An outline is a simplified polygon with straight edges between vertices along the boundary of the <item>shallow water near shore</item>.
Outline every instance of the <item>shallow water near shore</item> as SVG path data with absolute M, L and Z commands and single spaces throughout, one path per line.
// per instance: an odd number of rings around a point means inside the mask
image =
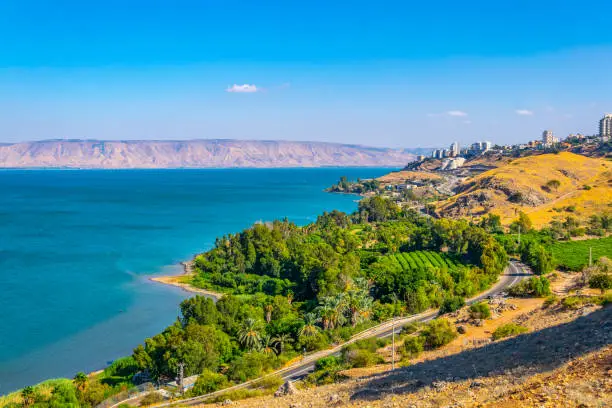
M 0 170 L 0 394 L 52 377 L 73 376 L 76 371 L 91 371 L 102 368 L 111 360 L 127 354 L 147 337 L 159 332 L 177 318 L 179 301 L 191 295 L 180 289 L 149 281 L 149 275 L 180 273 L 182 266 L 177 264 L 212 246 L 216 237 L 245 228 L 257 221 L 286 217 L 299 224 L 311 223 L 321 211 L 336 209 L 349 212 L 356 209 L 356 196 L 326 193 L 321 191 L 345 174 L 350 179 L 374 177 L 387 173 L 390 169 L 370 168 L 326 168 L 318 169 L 100 170 L 35 170 Z

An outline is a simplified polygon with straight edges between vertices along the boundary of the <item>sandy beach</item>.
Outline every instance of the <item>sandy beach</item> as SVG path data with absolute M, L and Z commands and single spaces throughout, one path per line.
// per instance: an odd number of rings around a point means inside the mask
M 190 277 L 192 277 L 195 273 L 193 270 L 193 264 L 191 260 L 187 262 L 182 262 L 184 269 L 184 273 L 177 275 L 169 275 L 165 276 L 151 277 L 150 280 L 160 283 L 178 287 L 188 292 L 211 297 L 218 299 L 222 297 L 222 293 L 195 287 L 188 283 Z

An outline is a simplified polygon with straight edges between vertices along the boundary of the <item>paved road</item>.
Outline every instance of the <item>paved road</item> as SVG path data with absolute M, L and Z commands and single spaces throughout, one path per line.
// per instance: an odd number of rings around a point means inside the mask
M 413 322 L 426 322 L 435 318 L 438 314 L 437 309 L 406 317 L 392 320 L 371 328 L 354 336 L 348 341 L 335 347 L 310 354 L 300 361 L 291 366 L 269 374 L 264 377 L 278 375 L 287 380 L 293 380 L 301 378 L 314 370 L 315 361 L 323 357 L 339 354 L 344 346 L 361 339 L 373 337 L 383 338 L 391 336 L 393 332 L 399 333 L 404 325 Z M 466 301 L 467 304 L 471 304 L 503 292 L 529 275 L 524 266 L 511 261 L 504 273 L 492 288 Z M 244 383 L 202 396 L 158 405 L 158 407 L 167 407 L 175 405 L 188 406 L 200 404 L 213 397 L 221 395 L 227 392 L 249 387 L 259 381 L 262 377 Z

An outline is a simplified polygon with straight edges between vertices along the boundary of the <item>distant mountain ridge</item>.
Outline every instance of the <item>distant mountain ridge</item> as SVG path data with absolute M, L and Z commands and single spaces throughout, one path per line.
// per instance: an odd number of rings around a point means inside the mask
M 314 167 L 337 166 L 403 166 L 416 157 L 410 149 L 381 148 L 322 142 L 272 141 L 213 139 L 198 140 L 176 141 L 172 140 L 156 141 L 50 140 L 17 143 L 0 145 L 0 168 L 87 168 L 91 169 L 152 168 L 217 168 L 240 167 Z

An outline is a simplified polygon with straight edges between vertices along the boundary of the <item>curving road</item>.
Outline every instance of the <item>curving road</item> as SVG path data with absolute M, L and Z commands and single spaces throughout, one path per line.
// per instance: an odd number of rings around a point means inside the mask
M 413 322 L 427 322 L 438 316 L 438 310 L 431 310 L 408 317 L 398 318 L 388 321 L 357 334 L 348 341 L 329 349 L 323 350 L 307 355 L 300 361 L 292 365 L 254 380 L 249 381 L 205 395 L 158 405 L 156 407 L 167 407 L 176 405 L 189 406 L 203 403 L 208 399 L 221 395 L 227 392 L 249 387 L 261 379 L 269 376 L 278 375 L 287 380 L 296 380 L 313 371 L 315 363 L 320 358 L 340 353 L 342 348 L 346 345 L 361 339 L 373 337 L 383 338 L 391 336 L 393 332 L 399 333 L 404 325 Z M 466 301 L 466 304 L 471 304 L 499 294 L 520 281 L 530 274 L 526 267 L 516 262 L 511 261 L 499 280 L 493 287 Z

